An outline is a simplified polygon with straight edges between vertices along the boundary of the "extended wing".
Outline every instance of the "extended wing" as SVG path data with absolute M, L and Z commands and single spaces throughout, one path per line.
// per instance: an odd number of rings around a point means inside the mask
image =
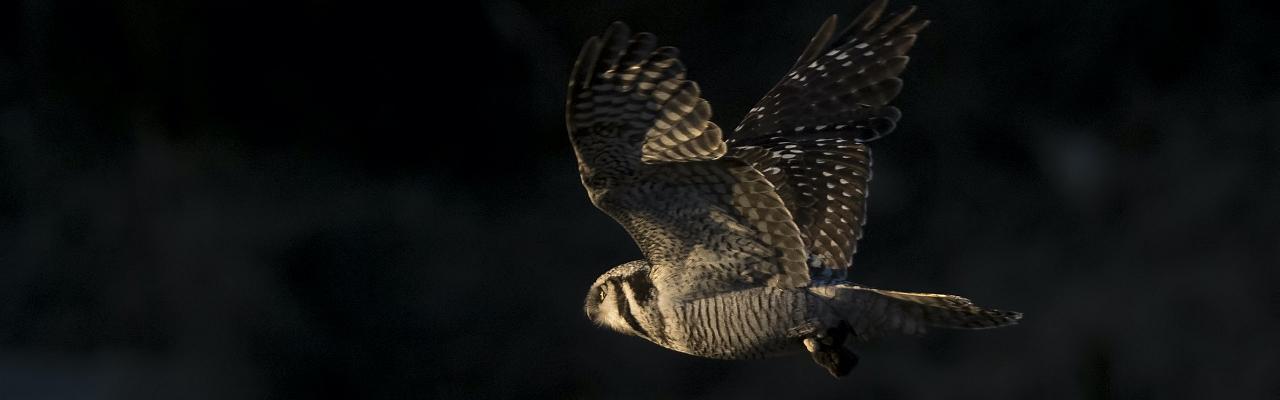
M 665 275 L 704 289 L 730 288 L 745 284 L 767 283 L 781 288 L 807 285 L 806 255 L 799 231 L 771 182 L 747 163 L 733 158 L 721 158 L 727 149 L 718 127 L 709 121 L 712 111 L 695 83 L 687 79 L 674 47 L 656 47 L 656 38 L 646 32 L 631 36 L 625 24 L 613 23 L 602 38 L 590 38 L 579 55 L 569 86 L 567 123 L 583 182 L 593 203 L 625 227 L 653 266 L 653 275 Z
M 905 23 L 915 8 L 881 19 L 886 1 L 878 0 L 872 4 L 839 34 L 834 34 L 837 19 L 834 15 L 824 23 L 790 71 L 747 115 L 729 138 L 729 155 L 750 162 L 773 184 L 793 215 L 811 256 L 809 262 L 815 273 L 841 279 L 850 266 L 865 219 L 871 161 L 870 149 L 863 143 L 886 135 L 895 128 L 901 112 L 888 104 L 900 91 L 903 82 L 897 77 L 909 61 L 905 54 L 916 41 L 916 33 L 925 27 L 928 21 Z

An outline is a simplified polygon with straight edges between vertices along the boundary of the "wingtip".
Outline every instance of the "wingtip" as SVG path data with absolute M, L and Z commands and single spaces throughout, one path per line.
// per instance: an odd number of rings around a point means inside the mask
M 609 25 L 604 34 L 603 37 L 606 41 L 616 36 L 620 36 L 625 38 L 630 36 L 630 29 L 628 25 L 621 21 L 614 21 Z
M 601 40 L 601 36 L 590 36 L 584 44 L 583 48 L 582 48 L 581 52 L 585 52 L 589 50 L 592 46 L 598 46 Z
M 887 0 L 875 0 L 862 11 L 855 19 L 855 25 L 859 25 L 860 29 L 865 30 L 870 29 L 878 20 L 887 6 Z
M 579 54 L 573 65 L 573 69 L 570 74 L 570 88 L 580 85 L 584 86 L 590 81 L 590 72 L 594 63 L 599 51 L 601 40 L 600 36 L 591 36 L 584 44 L 580 50 Z
M 916 5 L 912 5 L 900 12 L 902 22 L 903 21 L 914 15 L 918 8 Z

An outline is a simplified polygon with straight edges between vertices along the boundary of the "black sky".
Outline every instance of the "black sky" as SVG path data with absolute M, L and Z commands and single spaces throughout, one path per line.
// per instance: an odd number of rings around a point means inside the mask
M 915 46 L 896 105 L 905 113 L 897 132 L 876 143 L 869 221 L 851 277 L 870 287 L 963 294 L 982 304 L 1026 312 L 1022 326 L 986 332 L 934 332 L 922 338 L 890 339 L 858 347 L 863 362 L 848 380 L 833 380 L 804 356 L 731 363 L 693 358 L 594 327 L 581 312 L 586 289 L 600 272 L 641 255 L 623 231 L 586 201 L 563 127 L 564 85 L 579 45 L 617 19 L 677 47 L 721 125 L 730 127 L 786 71 L 824 17 L 835 12 L 851 18 L 866 2 L 487 1 L 470 3 L 260 2 L 236 0 L 206 3 L 20 1 L 0 8 L 0 398 L 753 398 L 769 396 L 911 398 L 1273 398 L 1280 395 L 1280 292 L 1276 290 L 1280 247 L 1280 16 L 1260 2 L 921 2 L 919 16 L 933 21 Z

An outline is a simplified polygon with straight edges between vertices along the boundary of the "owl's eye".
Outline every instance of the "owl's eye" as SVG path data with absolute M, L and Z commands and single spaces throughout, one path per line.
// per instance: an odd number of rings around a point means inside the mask
M 599 298 L 602 302 L 605 299 L 606 295 L 606 291 L 602 289 L 600 290 L 599 291 Z

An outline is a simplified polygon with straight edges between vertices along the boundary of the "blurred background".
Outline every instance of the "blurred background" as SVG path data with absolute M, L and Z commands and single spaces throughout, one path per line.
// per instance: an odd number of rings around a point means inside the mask
M 362 2 L 69 2 L 7 1 L 0 10 L 0 399 L 462 398 L 993 398 L 997 399 L 1280 398 L 1280 130 L 1280 15 L 1260 2 L 1070 1 L 920 2 L 919 17 L 934 20 L 918 41 L 897 104 L 906 115 L 895 133 L 877 143 L 868 226 L 851 277 L 872 287 L 962 294 L 984 305 L 1026 312 L 1022 326 L 985 332 L 945 331 L 860 345 L 862 363 L 849 379 L 834 380 L 805 356 L 738 362 L 697 359 L 595 327 L 583 316 L 582 300 L 597 274 L 641 255 L 624 231 L 590 205 L 580 184 L 563 124 L 564 86 L 579 45 L 618 19 L 678 47 L 722 126 L 731 126 L 783 75 L 827 14 L 852 18 L 868 1 L 609 1 L 603 2 L 495 1 L 374 5 Z

